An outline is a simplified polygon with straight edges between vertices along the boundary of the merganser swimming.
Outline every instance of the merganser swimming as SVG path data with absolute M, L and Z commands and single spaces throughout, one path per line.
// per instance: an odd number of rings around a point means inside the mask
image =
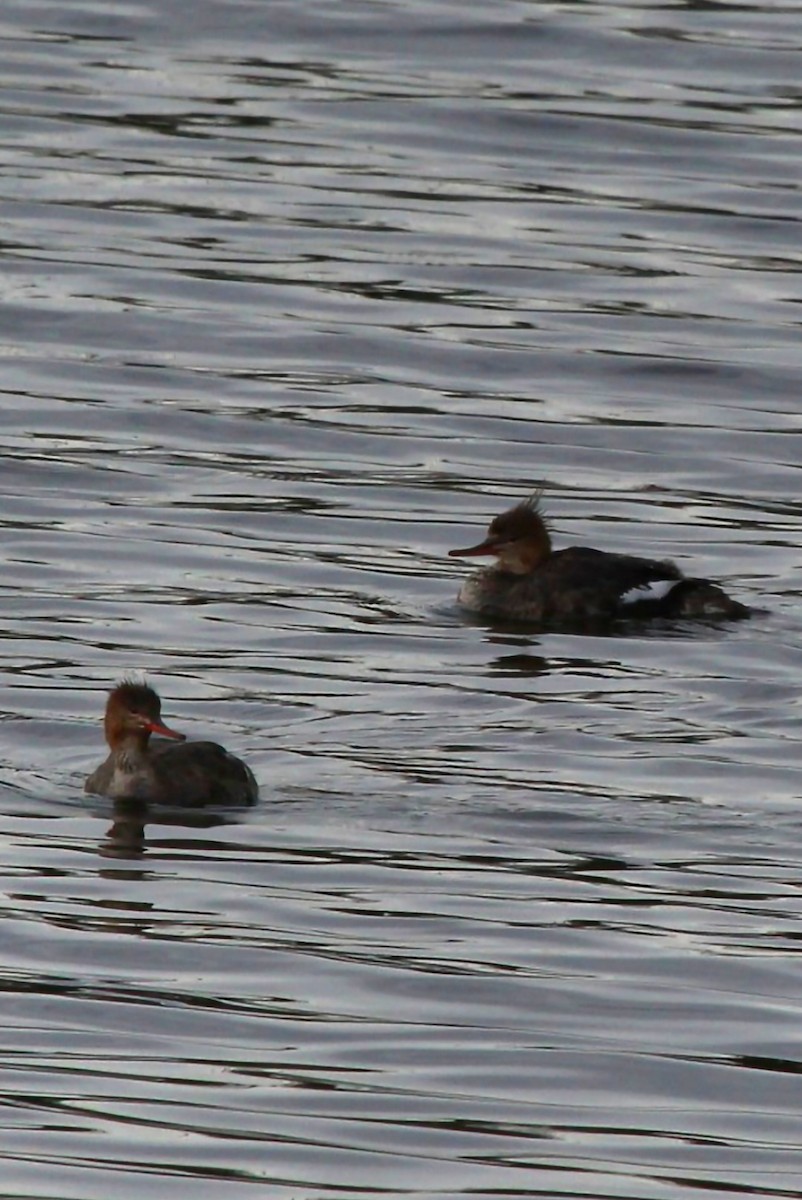
M 719 586 L 703 578 L 686 578 L 675 563 L 607 552 L 579 545 L 554 552 L 537 494 L 493 519 L 484 540 L 475 546 L 449 551 L 450 556 L 496 556 L 498 563 L 475 572 L 463 584 L 457 601 L 469 611 L 490 617 L 547 624 L 601 622 L 622 617 L 699 617 L 742 618 L 751 615 L 748 607 L 728 597 Z
M 216 743 L 204 741 L 186 742 L 184 735 L 171 729 L 162 722 L 160 698 L 151 686 L 125 680 L 114 688 L 107 700 L 104 722 L 105 736 L 110 749 L 109 757 L 85 780 L 85 791 L 118 799 L 132 799 L 153 803 L 195 806 L 216 803 L 235 805 L 253 804 L 258 798 L 258 789 L 254 776 L 246 764 Z M 169 740 L 149 744 L 152 733 Z

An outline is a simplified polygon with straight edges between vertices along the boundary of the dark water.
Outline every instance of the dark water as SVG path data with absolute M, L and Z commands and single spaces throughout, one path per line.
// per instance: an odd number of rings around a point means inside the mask
M 800 12 L 796 4 L 434 3 L 35 3 L 7 0 L 2 10 L 2 255 L 0 817 L 3 922 L 0 934 L 0 1196 L 47 1200 L 523 1196 L 692 1200 L 699 1196 L 802 1197 L 802 852 L 800 454 Z M 535 485 L 544 485 L 557 540 L 675 558 L 768 612 L 740 625 L 544 635 L 464 619 L 453 602 L 465 567 L 445 556 Z M 143 824 L 80 789 L 104 750 L 98 721 L 110 683 L 142 667 L 161 692 L 168 721 L 246 756 L 262 785 L 263 803 L 245 814 L 168 814 Z

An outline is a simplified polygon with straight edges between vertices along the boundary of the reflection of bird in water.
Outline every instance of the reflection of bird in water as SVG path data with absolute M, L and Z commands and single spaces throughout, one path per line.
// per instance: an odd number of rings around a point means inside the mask
M 106 705 L 104 728 L 110 752 L 107 758 L 86 780 L 85 791 L 117 799 L 178 806 L 200 806 L 209 804 L 238 805 L 253 804 L 258 798 L 258 788 L 253 775 L 245 763 L 216 743 L 204 741 L 187 742 L 183 736 L 162 723 L 160 699 L 154 689 L 145 684 L 123 681 L 110 694 Z M 168 740 L 150 741 L 152 735 Z
M 601 621 L 624 617 L 706 618 L 743 618 L 751 612 L 746 606 L 728 597 L 719 586 L 703 578 L 686 578 L 675 563 L 607 552 L 579 545 L 555 551 L 539 503 L 538 495 L 497 516 L 490 524 L 486 537 L 475 546 L 450 551 L 451 556 L 496 556 L 497 563 L 479 570 L 467 578 L 459 593 L 459 603 L 469 611 L 489 617 L 546 624 Z
M 105 841 L 100 844 L 100 854 L 106 858 L 129 859 L 141 858 L 149 847 L 165 846 L 165 842 L 160 839 L 146 838 L 146 829 L 149 824 L 152 830 L 161 826 L 190 830 L 201 830 L 213 828 L 227 823 L 231 819 L 218 809 L 176 807 L 153 811 L 144 800 L 116 798 L 113 805 L 113 822 L 107 831 Z M 171 836 L 168 844 L 172 847 L 190 845 L 195 846 L 194 840 L 190 843 L 188 833 L 186 838 Z

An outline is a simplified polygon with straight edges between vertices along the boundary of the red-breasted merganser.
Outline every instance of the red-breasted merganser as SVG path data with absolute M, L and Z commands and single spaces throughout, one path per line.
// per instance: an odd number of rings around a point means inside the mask
M 687 578 L 674 563 L 607 552 L 581 546 L 554 551 L 537 495 L 501 514 L 491 522 L 485 539 L 473 547 L 451 550 L 450 556 L 496 556 L 498 563 L 473 573 L 464 583 L 457 599 L 465 609 L 489 617 L 546 624 L 601 622 L 621 617 L 718 618 L 743 618 L 750 614 L 748 607 L 728 597 L 719 586 L 703 578 Z
M 253 804 L 258 798 L 258 789 L 254 776 L 246 764 L 216 743 L 203 741 L 187 742 L 184 736 L 162 723 L 160 699 L 154 689 L 145 684 L 123 680 L 109 695 L 105 710 L 104 727 L 110 755 L 86 780 L 85 791 L 118 799 L 131 799 L 154 803 L 190 806 L 217 803 L 232 805 Z M 152 733 L 168 740 L 150 743 Z

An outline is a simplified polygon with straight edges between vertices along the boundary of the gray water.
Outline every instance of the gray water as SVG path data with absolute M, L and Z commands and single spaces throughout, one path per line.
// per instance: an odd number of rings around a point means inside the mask
M 6 2 L 3 6 L 0 471 L 0 822 L 3 920 L 0 932 L 0 1197 L 54 1200 L 568 1197 L 661 1200 L 802 1196 L 802 854 L 800 452 L 800 7 L 790 3 L 309 2 Z M 477 539 L 492 515 L 542 485 L 556 541 L 672 558 L 766 611 L 748 622 L 617 629 L 602 637 L 543 632 L 465 619 L 454 600 L 466 568 L 446 551 Z M 224 743 L 252 765 L 264 798 L 248 813 L 156 812 L 144 823 L 81 790 L 104 751 L 100 723 L 107 688 L 132 669 L 146 669 L 173 726 Z

